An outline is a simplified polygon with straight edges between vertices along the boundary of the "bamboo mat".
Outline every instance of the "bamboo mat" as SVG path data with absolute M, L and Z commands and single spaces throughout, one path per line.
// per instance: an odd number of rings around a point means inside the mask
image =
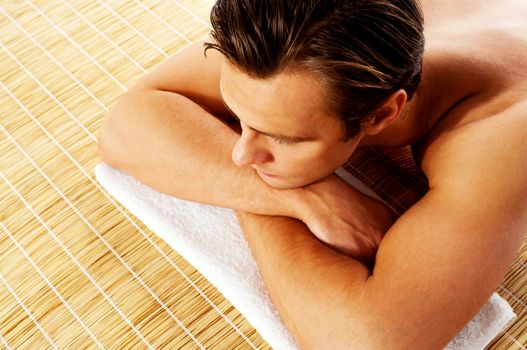
M 235 308 L 197 271 L 105 192 L 95 180 L 93 169 L 100 161 L 97 155 L 97 137 L 102 118 L 118 97 L 140 77 L 166 58 L 207 33 L 211 0 L 52 0 L 19 0 L 0 2 L 0 349 L 270 349 L 268 345 Z M 426 191 L 426 180 L 411 165 L 411 157 L 403 151 L 382 151 L 371 148 L 357 153 L 346 167 L 389 202 L 393 211 L 400 214 Z M 526 253 L 524 246 L 497 292 L 509 302 L 520 317 L 487 349 L 525 349 L 527 336 L 523 335 L 527 318 Z

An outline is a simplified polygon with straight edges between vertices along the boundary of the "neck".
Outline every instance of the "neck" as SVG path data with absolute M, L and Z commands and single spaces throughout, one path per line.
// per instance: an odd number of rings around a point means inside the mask
M 371 146 L 394 147 L 407 145 L 412 143 L 416 136 L 422 133 L 424 119 L 419 120 L 416 118 L 418 114 L 416 106 L 418 103 L 419 97 L 416 92 L 413 99 L 404 106 L 398 118 L 379 133 L 374 135 L 364 134 L 357 147 L 358 149 Z M 418 125 L 417 121 L 421 121 L 420 125 Z
M 426 136 L 437 122 L 459 101 L 481 89 L 481 82 L 474 78 L 474 73 L 467 69 L 466 63 L 457 61 L 453 64 L 452 52 L 447 55 L 425 56 L 422 81 L 412 100 L 407 103 L 397 119 L 376 135 L 364 135 L 356 148 L 361 148 L 369 146 L 396 147 L 410 145 Z

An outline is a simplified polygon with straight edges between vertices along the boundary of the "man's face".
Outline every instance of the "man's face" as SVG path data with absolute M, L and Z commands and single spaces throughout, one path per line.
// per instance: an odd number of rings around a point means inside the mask
M 251 166 L 268 185 L 280 189 L 300 187 L 316 181 L 330 174 L 345 162 L 354 151 L 361 138 L 362 134 L 346 142 L 342 141 L 343 129 L 339 120 L 326 111 L 323 91 L 316 78 L 306 72 L 290 73 L 282 73 L 268 79 L 253 79 L 224 62 L 221 69 L 220 91 L 226 106 L 239 118 L 242 129 L 242 133 L 232 152 L 232 160 L 239 166 Z

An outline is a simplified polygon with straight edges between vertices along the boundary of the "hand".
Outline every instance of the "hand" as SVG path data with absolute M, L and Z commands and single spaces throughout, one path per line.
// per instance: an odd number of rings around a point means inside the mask
M 349 185 L 337 175 L 333 174 L 317 182 L 302 188 L 301 202 L 298 213 L 297 218 L 303 221 L 317 238 L 329 246 L 344 254 L 369 265 L 373 265 L 376 253 L 382 239 L 393 223 L 389 210 L 383 203 L 363 194 Z

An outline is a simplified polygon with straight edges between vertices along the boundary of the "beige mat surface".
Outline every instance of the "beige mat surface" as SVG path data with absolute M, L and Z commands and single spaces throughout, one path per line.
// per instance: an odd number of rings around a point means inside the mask
M 211 0 L 24 0 L 4 1 L 0 5 L 0 349 L 270 349 L 264 340 L 223 296 L 191 266 L 105 192 L 95 180 L 93 169 L 100 161 L 97 155 L 97 137 L 102 118 L 120 95 L 138 79 L 157 64 L 206 33 Z M 401 153 L 379 152 L 371 148 L 368 154 L 357 154 L 348 167 L 390 202 L 394 211 L 401 212 L 422 194 L 425 184 L 409 166 L 408 156 Z M 527 312 L 527 254 L 524 246 L 497 292 L 510 303 L 519 317 L 488 349 L 525 349 Z M 385 175 L 395 168 L 395 160 L 409 172 L 397 176 Z

